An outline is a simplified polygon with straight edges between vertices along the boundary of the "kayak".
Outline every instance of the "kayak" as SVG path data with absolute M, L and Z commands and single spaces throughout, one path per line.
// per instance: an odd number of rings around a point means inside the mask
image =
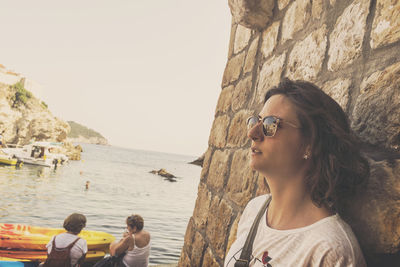
M 0 249 L 6 249 L 41 250 L 46 250 L 46 244 L 51 240 L 52 236 L 65 232 L 65 229 L 57 228 L 48 228 L 32 226 L 21 224 L 0 224 Z M 96 231 L 83 230 L 78 236 L 86 240 L 88 246 L 88 250 L 108 252 L 110 243 L 114 241 L 115 237 L 112 235 L 104 232 Z
M 36 267 L 39 265 L 36 263 L 27 262 L 9 261 L 1 261 L 0 259 L 0 267 Z
M 19 261 L 23 260 L 34 261 L 38 261 L 42 262 L 46 260 L 47 258 L 47 251 L 39 250 L 8 250 L 0 249 L 0 260 L 2 258 L 1 257 L 12 258 L 16 259 Z M 105 252 L 103 251 L 97 251 L 89 250 L 86 255 L 85 260 L 85 262 L 95 262 L 101 259 L 105 256 Z
M 36 262 L 28 262 L 24 260 L 9 258 L 0 256 L 0 267 L 34 267 L 38 266 L 38 263 Z

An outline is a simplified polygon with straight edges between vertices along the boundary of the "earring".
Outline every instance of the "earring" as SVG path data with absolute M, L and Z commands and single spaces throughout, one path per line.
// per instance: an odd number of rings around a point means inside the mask
M 302 158 L 307 160 L 309 158 L 308 154 L 304 154 L 303 156 L 304 157 Z

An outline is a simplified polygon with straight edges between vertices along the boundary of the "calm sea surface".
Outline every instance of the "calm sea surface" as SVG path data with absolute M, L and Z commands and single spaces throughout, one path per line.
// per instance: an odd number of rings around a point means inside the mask
M 176 262 L 179 258 L 187 223 L 192 214 L 196 198 L 201 168 L 188 163 L 197 157 L 126 149 L 109 146 L 83 145 L 82 161 L 72 161 L 54 170 L 47 168 L 25 165 L 20 169 L 0 165 L 0 223 L 23 223 L 37 226 L 62 228 L 63 221 L 70 213 L 77 212 L 85 214 L 88 220 L 85 230 L 93 230 L 102 231 L 112 234 L 118 239 L 122 237 L 126 217 L 134 213 L 142 215 L 145 221 L 145 228 L 152 234 L 152 247 L 150 259 L 151 264 Z M 165 181 L 163 177 L 149 173 L 150 170 L 163 168 L 178 177 L 176 182 Z M 90 190 L 85 190 L 86 181 L 90 181 Z

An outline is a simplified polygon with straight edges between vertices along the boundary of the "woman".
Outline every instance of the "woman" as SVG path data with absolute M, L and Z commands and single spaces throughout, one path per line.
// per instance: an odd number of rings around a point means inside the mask
M 366 266 L 360 247 L 351 229 L 336 212 L 338 201 L 343 197 L 353 194 L 356 186 L 362 183 L 369 175 L 369 164 L 361 155 L 345 114 L 338 104 L 315 85 L 302 81 L 292 81 L 285 79 L 278 86 L 268 91 L 265 97 L 264 105 L 258 116 L 251 117 L 247 120 L 248 136 L 251 140 L 251 167 L 265 177 L 271 193 L 257 197 L 249 202 L 243 212 L 238 226 L 237 237 L 225 258 L 225 267 L 232 267 L 239 258 L 245 241 L 257 214 L 265 202 L 270 198 L 270 203 L 260 220 L 254 240 L 250 258 L 250 266 Z
M 144 219 L 139 215 L 135 214 L 127 217 L 126 222 L 127 228 L 123 235 L 123 238 L 118 242 L 113 242 L 110 246 L 110 253 L 112 256 L 121 254 L 125 252 L 126 253 L 122 261 L 126 266 L 131 267 L 147 267 L 149 262 L 150 246 L 150 233 L 143 229 L 144 225 Z
M 80 266 L 83 262 L 85 258 L 86 254 L 88 250 L 86 240 L 83 239 L 77 236 L 86 225 L 86 217 L 82 214 L 74 213 L 65 218 L 63 226 L 67 232 L 57 235 L 52 237 L 51 241 L 46 245 L 48 254 L 48 257 L 46 261 L 43 266 L 47 267 L 56 266 L 74 266 L 72 267 Z M 69 255 L 64 255 L 69 251 Z M 67 260 L 70 262 L 65 262 Z

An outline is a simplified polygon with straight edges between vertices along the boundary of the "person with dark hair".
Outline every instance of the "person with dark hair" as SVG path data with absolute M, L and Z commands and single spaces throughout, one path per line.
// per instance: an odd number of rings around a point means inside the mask
M 86 217 L 82 214 L 77 213 L 73 213 L 67 217 L 64 221 L 63 227 L 68 232 L 62 233 L 52 237 L 51 241 L 46 245 L 48 254 L 48 257 L 46 261 L 43 265 L 44 267 L 61 266 L 70 266 L 74 267 L 79 266 L 83 263 L 85 257 L 88 250 L 86 240 L 83 239 L 77 236 L 86 225 Z
M 369 175 L 369 163 L 361 154 L 357 139 L 352 132 L 346 115 L 342 109 L 335 101 L 316 86 L 309 82 L 284 79 L 278 86 L 269 90 L 266 94 L 263 108 L 258 115 L 252 116 L 247 120 L 248 136 L 251 140 L 251 151 L 250 166 L 266 179 L 270 193 L 252 199 L 247 205 L 241 216 L 238 226 L 236 239 L 230 248 L 225 258 L 225 267 L 242 266 L 354 266 L 361 267 L 366 266 L 359 244 L 349 225 L 341 219 L 337 212 L 341 200 L 354 194 L 356 189 L 365 182 Z M 259 223 L 254 225 L 254 230 L 250 230 L 257 217 Z M 255 237 L 248 238 L 250 232 L 255 233 Z M 250 250 L 245 243 L 251 244 Z
M 113 242 L 110 246 L 110 253 L 112 256 L 117 255 L 125 254 L 122 261 L 125 266 L 130 267 L 147 267 L 149 263 L 150 247 L 150 233 L 143 229 L 144 225 L 144 220 L 140 215 L 134 214 L 126 218 L 127 228 L 123 235 L 123 238 L 118 242 Z

